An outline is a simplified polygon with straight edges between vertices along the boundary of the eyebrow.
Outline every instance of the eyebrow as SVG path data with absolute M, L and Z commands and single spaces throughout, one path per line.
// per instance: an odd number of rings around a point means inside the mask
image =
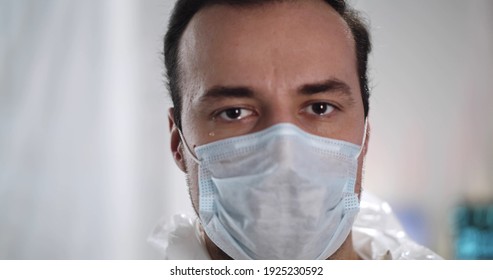
M 225 98 L 223 97 L 230 98 L 249 98 L 254 96 L 254 92 L 251 88 L 242 86 L 235 87 L 219 86 L 214 86 L 206 91 L 204 95 L 199 98 L 202 100 L 212 99 Z
M 303 85 L 298 88 L 297 93 L 304 95 L 312 95 L 322 93 L 340 93 L 347 96 L 351 99 L 351 90 L 349 86 L 344 82 L 337 79 L 329 79 L 324 81 L 308 84 Z M 206 91 L 200 98 L 202 101 L 210 99 L 229 98 L 250 98 L 254 97 L 255 93 L 253 89 L 249 87 L 243 86 L 234 86 L 230 87 L 226 86 L 214 86 Z
M 298 92 L 304 95 L 311 95 L 321 93 L 325 93 L 338 92 L 350 96 L 351 94 L 351 87 L 344 82 L 337 79 L 329 79 L 324 81 L 316 83 L 309 84 L 303 85 L 298 88 Z

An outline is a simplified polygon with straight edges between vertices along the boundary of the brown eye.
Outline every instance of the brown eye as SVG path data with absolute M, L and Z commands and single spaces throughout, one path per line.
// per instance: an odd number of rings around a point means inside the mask
M 232 121 L 239 120 L 252 115 L 254 111 L 243 108 L 230 108 L 220 112 L 219 117 L 227 121 Z
M 334 110 L 334 106 L 331 105 L 331 104 L 323 102 L 319 102 L 311 104 L 305 108 L 306 112 L 310 114 L 318 115 L 319 116 L 323 116 L 329 114 Z

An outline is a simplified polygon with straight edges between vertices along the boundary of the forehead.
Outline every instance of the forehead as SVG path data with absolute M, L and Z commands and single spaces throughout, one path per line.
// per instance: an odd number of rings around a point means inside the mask
M 303 83 L 307 78 L 304 72 L 309 76 L 320 74 L 312 79 L 326 79 L 334 75 L 341 79 L 355 81 L 356 61 L 354 41 L 346 22 L 327 4 L 322 1 L 310 0 L 308 1 L 289 1 L 242 7 L 223 5 L 213 5 L 202 10 L 194 16 L 184 33 L 180 45 L 179 59 L 183 83 L 200 81 L 203 86 L 222 85 L 247 83 L 254 87 L 259 83 L 267 81 L 271 82 L 280 80 Z

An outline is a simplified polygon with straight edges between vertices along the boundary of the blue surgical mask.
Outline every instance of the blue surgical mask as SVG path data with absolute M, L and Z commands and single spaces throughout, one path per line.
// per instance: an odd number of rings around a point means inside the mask
M 362 147 L 348 142 L 321 137 L 307 133 L 293 124 L 281 123 L 259 132 L 218 141 L 194 148 L 196 155 L 189 151 L 199 165 L 199 217 L 206 234 L 217 246 L 234 259 L 325 259 L 334 254 L 347 238 L 359 209 L 359 202 L 355 189 L 358 165 L 358 158 Z

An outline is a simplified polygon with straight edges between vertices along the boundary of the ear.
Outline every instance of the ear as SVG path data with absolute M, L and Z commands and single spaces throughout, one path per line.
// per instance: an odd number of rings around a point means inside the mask
M 175 108 L 171 107 L 168 112 L 168 117 L 170 133 L 171 136 L 170 141 L 170 145 L 172 154 L 176 164 L 182 171 L 186 173 L 186 166 L 184 161 L 182 141 L 179 134 L 178 129 L 174 120 L 174 109 Z

